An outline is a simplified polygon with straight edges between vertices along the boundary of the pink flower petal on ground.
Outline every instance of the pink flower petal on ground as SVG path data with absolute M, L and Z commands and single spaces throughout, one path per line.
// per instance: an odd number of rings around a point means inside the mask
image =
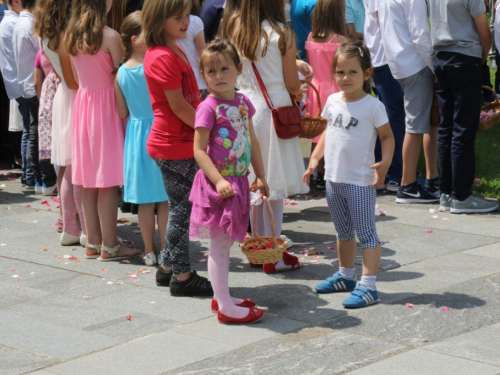
M 285 200 L 284 205 L 288 205 L 290 203 L 286 201 Z
M 333 250 L 334 248 L 334 246 L 332 246 L 328 247 L 329 250 Z
M 129 278 L 134 279 L 138 278 L 137 277 L 137 275 L 135 274 L 131 275 L 129 275 Z
M 121 263 L 130 264 L 130 260 L 125 259 L 124 261 L 123 259 Z
M 451 309 L 449 307 L 443 306 L 442 309 L 444 311 L 448 311 Z
M 415 305 L 411 303 L 407 303 L 404 305 L 408 308 L 414 308 L 415 306 Z
M 58 203 L 59 203 L 59 199 L 55 197 L 51 197 L 50 199 L 55 202 Z
M 433 219 L 437 219 L 438 217 L 438 215 L 433 215 L 432 217 Z
M 426 233 L 433 233 L 433 231 L 431 230 L 426 230 Z
M 379 212 L 380 216 L 386 216 L 386 213 L 384 211 L 380 210 Z
M 290 205 L 295 206 L 293 205 L 297 205 L 297 202 L 290 202 Z
M 449 221 L 449 219 L 447 218 L 443 218 L 443 221 Z
M 27 204 L 28 205 L 24 206 L 28 208 L 31 207 L 30 204 Z

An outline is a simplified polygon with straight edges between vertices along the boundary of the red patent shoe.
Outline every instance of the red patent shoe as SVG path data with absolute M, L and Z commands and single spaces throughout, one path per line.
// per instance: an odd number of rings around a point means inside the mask
M 273 273 L 291 271 L 301 268 L 301 265 L 298 258 L 294 255 L 290 254 L 286 250 L 283 254 L 283 260 L 275 263 L 267 263 L 263 265 L 263 271 L 268 274 Z
M 222 324 L 251 324 L 256 322 L 262 318 L 264 313 L 263 311 L 255 307 L 249 309 L 249 312 L 247 316 L 243 318 L 238 319 L 229 317 L 223 314 L 219 311 L 218 314 L 218 322 Z
M 241 303 L 240 304 L 236 304 L 236 306 L 251 308 L 255 307 L 256 305 L 256 303 L 255 302 L 248 299 L 243 299 Z M 214 298 L 211 303 L 211 309 L 214 313 L 219 311 L 219 308 L 217 300 Z

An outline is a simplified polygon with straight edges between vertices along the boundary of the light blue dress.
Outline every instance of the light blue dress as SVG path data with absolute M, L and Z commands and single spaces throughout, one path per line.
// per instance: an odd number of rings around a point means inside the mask
M 124 200 L 129 203 L 140 204 L 163 202 L 168 200 L 160 170 L 154 161 L 147 153 L 146 142 L 154 120 L 154 116 L 144 73 L 143 65 L 130 68 L 123 65 L 118 69 L 118 83 L 125 97 L 130 114 L 127 126 L 124 150 Z

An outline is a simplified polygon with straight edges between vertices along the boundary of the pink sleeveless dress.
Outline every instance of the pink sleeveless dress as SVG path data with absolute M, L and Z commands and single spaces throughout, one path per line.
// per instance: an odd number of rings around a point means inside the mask
M 95 55 L 85 54 L 79 54 L 71 58 L 79 78 L 79 88 L 75 100 L 73 112 L 72 157 L 72 177 L 74 185 L 81 185 L 85 188 L 103 188 L 123 185 L 124 124 L 117 114 L 114 86 L 114 76 L 111 74 L 114 68 L 111 55 L 100 49 Z
M 321 43 L 307 40 L 305 44 L 305 48 L 308 54 L 309 62 L 315 72 L 311 83 L 319 90 L 322 107 L 326 102 L 327 98 L 333 93 L 340 91 L 335 83 L 331 73 L 331 66 L 335 52 L 341 44 L 337 43 L 331 43 L 339 34 L 335 34 L 327 43 Z M 314 90 L 310 87 L 308 95 L 309 103 L 308 111 L 313 117 L 318 113 L 318 101 Z M 318 143 L 320 136 L 313 139 L 313 143 Z M 312 36 L 310 33 L 308 39 Z

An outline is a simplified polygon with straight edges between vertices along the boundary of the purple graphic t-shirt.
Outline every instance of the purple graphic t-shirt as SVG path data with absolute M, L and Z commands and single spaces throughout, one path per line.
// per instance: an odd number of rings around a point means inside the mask
M 211 129 L 207 152 L 216 167 L 222 176 L 245 176 L 250 165 L 251 157 L 251 146 L 249 130 L 249 121 L 255 113 L 255 109 L 249 99 L 241 93 L 236 93 L 233 100 L 220 99 L 210 95 L 197 108 L 196 113 L 195 128 L 200 127 Z

